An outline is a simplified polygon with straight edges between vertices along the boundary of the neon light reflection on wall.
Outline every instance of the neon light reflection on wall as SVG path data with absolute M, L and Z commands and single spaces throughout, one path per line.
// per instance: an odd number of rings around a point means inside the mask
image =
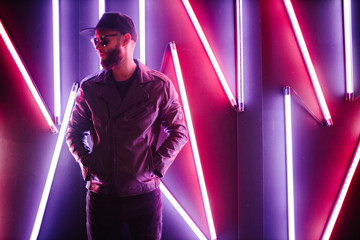
M 44 103 L 27 70 L 16 49 L 15 48 L 6 31 L 1 20 L 0 21 L 0 34 L 4 41 L 17 66 L 25 81 L 27 85 L 42 113 L 44 117 L 52 132 L 55 133 L 58 131 Z
M 328 240 L 330 237 L 338 217 L 343 204 L 347 193 L 354 174 L 359 162 L 360 156 L 360 141 L 359 139 L 356 147 L 355 154 L 353 157 L 345 174 L 344 179 L 340 187 L 339 192 L 335 201 L 334 205 L 327 223 L 324 229 L 323 234 L 321 239 L 324 240 Z
M 291 23 L 294 33 L 296 37 L 299 48 L 305 62 L 306 67 L 310 76 L 311 81 L 320 106 L 320 108 L 327 126 L 332 126 L 333 124 L 331 116 L 329 111 L 322 91 L 320 85 L 318 78 L 309 53 L 303 36 L 293 8 L 292 4 L 290 0 L 283 0 L 284 5 Z
M 66 131 L 75 100 L 77 90 L 79 85 L 78 83 L 74 83 L 69 97 L 65 112 L 60 130 L 51 162 L 50 167 L 44 188 L 43 192 L 34 224 L 30 239 L 32 240 L 36 240 L 38 236 L 43 218 L 47 203 L 51 188 L 54 177 L 62 146 L 65 137 Z
M 211 211 L 210 205 L 203 173 L 201 164 L 200 157 L 197 146 L 194 130 L 192 123 L 190 110 L 188 102 L 184 83 L 181 71 L 181 69 L 175 43 L 171 41 L 169 44 L 174 65 L 180 93 L 182 102 L 183 104 L 184 112 L 189 132 L 190 141 L 194 158 L 198 179 L 200 186 L 204 206 L 211 238 L 212 239 L 216 239 L 216 233 Z
M 236 100 L 235 99 L 230 89 L 219 65 L 214 54 L 213 53 L 211 48 L 204 33 L 190 4 L 188 0 L 182 0 L 184 6 L 200 39 L 207 54 L 212 64 L 219 79 L 232 107 L 237 108 Z

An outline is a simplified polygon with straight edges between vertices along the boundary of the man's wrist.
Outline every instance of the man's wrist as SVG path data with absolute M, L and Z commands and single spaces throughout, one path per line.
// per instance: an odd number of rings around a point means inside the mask
M 155 170 L 154 168 L 153 173 L 160 178 L 164 177 L 163 176 L 156 168 Z

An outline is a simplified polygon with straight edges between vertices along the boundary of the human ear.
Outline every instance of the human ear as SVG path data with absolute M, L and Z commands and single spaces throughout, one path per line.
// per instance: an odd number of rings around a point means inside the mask
M 131 35 L 128 33 L 127 33 L 123 35 L 123 40 L 124 38 L 123 45 L 124 46 L 128 45 L 131 40 Z

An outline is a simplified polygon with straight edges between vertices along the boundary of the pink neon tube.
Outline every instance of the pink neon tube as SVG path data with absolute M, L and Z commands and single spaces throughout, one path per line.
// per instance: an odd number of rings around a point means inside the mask
M 360 156 L 360 141 L 358 141 L 356 148 L 356 152 L 354 156 L 349 165 L 349 167 L 346 172 L 344 178 L 344 180 L 341 186 L 333 208 L 331 212 L 330 216 L 326 225 L 321 239 L 324 240 L 328 240 L 330 237 L 338 217 L 342 206 L 344 201 L 354 174 L 359 162 Z
M 182 0 L 182 1 L 189 16 L 192 22 L 201 41 L 210 60 L 216 72 L 225 92 L 229 100 L 232 107 L 237 108 L 237 106 L 236 101 L 230 89 L 219 65 L 214 54 L 213 54 L 212 50 L 202 29 L 192 8 L 188 0 Z
M 320 106 L 320 108 L 324 117 L 326 125 L 329 126 L 333 125 L 333 123 L 323 94 L 320 85 L 318 78 L 313 65 L 303 36 L 298 22 L 292 5 L 290 0 L 283 0 L 286 9 L 296 37 L 299 47 L 309 74 Z
M 23 77 L 29 89 L 32 94 L 42 113 L 45 119 L 53 133 L 55 133 L 58 131 L 43 101 L 28 72 L 25 66 L 18 53 L 8 35 L 3 25 L 1 19 L 0 21 L 0 33 L 17 66 Z
M 203 173 L 199 154 L 196 141 L 194 129 L 192 123 L 190 110 L 188 102 L 184 83 L 178 56 L 175 43 L 170 41 L 170 48 L 174 65 L 180 93 L 185 115 L 186 120 L 189 131 L 189 135 L 195 163 L 197 173 L 201 191 L 206 215 L 209 229 L 210 231 L 211 239 L 216 239 L 216 233 L 211 211 L 210 205 Z

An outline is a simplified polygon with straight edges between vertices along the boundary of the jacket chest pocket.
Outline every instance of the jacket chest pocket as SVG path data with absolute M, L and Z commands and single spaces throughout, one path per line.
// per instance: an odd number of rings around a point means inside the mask
M 155 106 L 150 102 L 144 102 L 134 106 L 127 111 L 126 112 L 124 117 L 125 121 L 139 123 L 137 122 L 141 122 L 152 119 L 153 117 L 156 113 Z

